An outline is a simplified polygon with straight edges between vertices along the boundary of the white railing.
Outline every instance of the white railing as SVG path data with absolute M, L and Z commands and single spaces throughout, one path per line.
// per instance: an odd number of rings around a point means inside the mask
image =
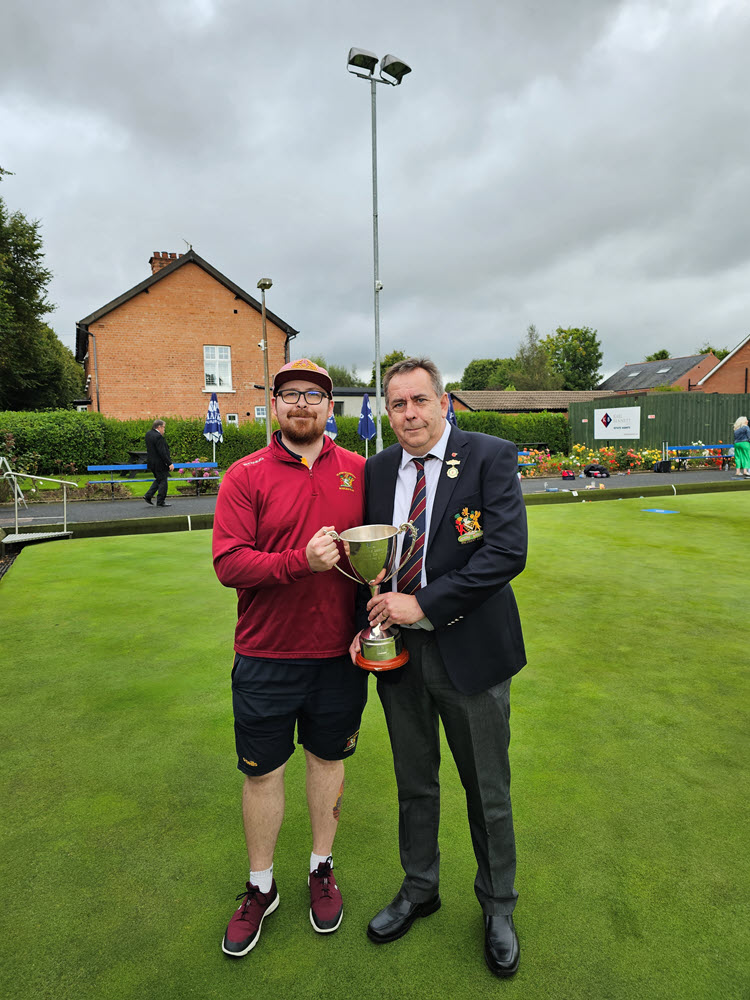
M 18 482 L 19 479 L 27 479 L 38 481 L 55 483 L 63 486 L 63 531 L 67 533 L 67 485 L 78 489 L 78 484 L 73 482 L 32 475 L 25 473 L 18 473 L 10 471 L 6 471 L 1 478 L 8 480 L 13 485 L 15 518 L 15 534 L 19 535 L 18 522 L 18 504 L 19 492 L 23 498 Z

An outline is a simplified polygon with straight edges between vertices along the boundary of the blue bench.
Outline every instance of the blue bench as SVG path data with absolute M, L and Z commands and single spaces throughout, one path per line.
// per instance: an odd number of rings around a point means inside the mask
M 147 471 L 147 466 L 143 464 L 120 464 L 116 465 L 93 465 L 87 466 L 87 471 L 94 473 L 98 472 L 113 473 L 119 472 L 124 473 L 135 473 L 141 471 Z M 112 475 L 109 479 L 101 479 L 88 481 L 88 485 L 101 484 L 107 484 L 111 486 L 112 497 L 114 500 L 114 485 L 120 483 L 128 484 L 138 482 L 154 482 L 153 476 L 142 478 L 116 478 Z M 187 469 L 191 470 L 206 469 L 218 469 L 218 463 L 214 462 L 174 463 L 174 469 Z M 177 481 L 185 483 L 193 481 L 196 485 L 196 495 L 199 495 L 199 483 L 203 482 L 220 480 L 222 476 L 179 477 Z
M 673 460 L 676 462 L 677 470 L 686 469 L 688 461 L 693 460 L 707 461 L 713 458 L 722 458 L 722 469 L 729 469 L 732 458 L 726 452 L 733 448 L 733 443 L 721 444 L 709 445 L 668 446 L 666 450 L 668 460 L 671 454 L 675 452 Z M 693 455 L 680 455 L 679 452 L 689 452 L 697 450 L 701 454 Z M 706 456 L 703 452 L 712 451 L 720 453 L 713 456 Z

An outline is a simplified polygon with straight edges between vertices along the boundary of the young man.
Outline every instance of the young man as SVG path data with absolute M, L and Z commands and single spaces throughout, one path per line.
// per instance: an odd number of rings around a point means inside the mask
M 306 358 L 284 365 L 274 377 L 272 408 L 280 426 L 268 446 L 232 465 L 223 479 L 216 505 L 213 536 L 214 567 L 221 584 L 238 589 L 238 607 L 232 687 L 238 769 L 244 773 L 243 818 L 250 865 L 249 880 L 224 935 L 222 950 L 233 958 L 245 955 L 257 944 L 264 918 L 276 909 L 280 900 L 273 873 L 274 851 L 284 812 L 284 770 L 294 748 L 294 730 L 305 751 L 307 800 L 312 830 L 312 852 L 309 865 L 310 919 L 314 930 L 323 934 L 337 931 L 343 912 L 341 893 L 334 877 L 332 852 L 344 786 L 344 759 L 354 754 L 366 695 L 367 673 L 352 665 L 347 654 L 354 620 L 355 585 L 334 568 L 341 555 L 329 532 L 363 524 L 363 458 L 339 447 L 323 433 L 332 408 L 332 382 L 327 372 Z
M 165 424 L 163 420 L 157 419 L 145 436 L 145 440 L 147 451 L 147 468 L 154 476 L 155 480 L 144 496 L 145 501 L 151 506 L 154 493 L 157 493 L 157 506 L 164 507 L 171 506 L 166 500 L 169 474 L 174 468 L 171 458 L 170 450 L 165 438 Z
M 485 917 L 485 960 L 492 973 L 505 978 L 517 970 L 520 952 L 512 916 L 517 896 L 514 886 L 516 856 L 510 797 L 509 739 L 510 679 L 526 662 L 516 603 L 509 583 L 525 566 L 527 540 L 525 510 L 517 475 L 517 448 L 508 441 L 451 427 L 446 420 L 448 401 L 437 367 L 426 358 L 410 358 L 391 367 L 384 377 L 385 404 L 398 443 L 368 460 L 365 474 L 366 522 L 400 524 L 410 519 L 419 531 L 414 553 L 384 591 L 366 604 L 371 625 L 399 625 L 410 660 L 404 667 L 378 678 L 378 689 L 388 725 L 398 789 L 400 854 L 405 876 L 397 897 L 371 920 L 367 934 L 374 943 L 388 943 L 406 934 L 415 920 L 439 909 L 439 718 L 442 723 L 466 793 L 469 824 L 477 866 L 475 891 Z M 352 657 L 359 649 L 357 637 L 351 647 Z

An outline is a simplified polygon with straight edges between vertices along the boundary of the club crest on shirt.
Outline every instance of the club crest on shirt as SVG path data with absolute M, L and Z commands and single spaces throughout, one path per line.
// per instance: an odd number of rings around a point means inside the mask
M 351 735 L 347 740 L 344 748 L 344 752 L 348 752 L 349 750 L 353 750 L 356 746 L 357 741 L 359 733 L 359 729 L 358 731 Z
M 354 490 L 353 484 L 356 478 L 354 474 L 350 472 L 339 472 L 337 475 L 340 481 L 339 489 L 353 492 Z
M 466 506 L 460 512 L 453 515 L 459 543 L 467 543 L 478 539 L 483 536 L 483 531 L 480 525 L 481 512 L 477 510 L 470 511 Z

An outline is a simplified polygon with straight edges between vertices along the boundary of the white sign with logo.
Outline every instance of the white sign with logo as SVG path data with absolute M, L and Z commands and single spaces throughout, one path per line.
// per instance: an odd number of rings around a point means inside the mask
M 624 407 L 619 408 L 595 409 L 594 421 L 595 439 L 640 439 L 640 407 Z

